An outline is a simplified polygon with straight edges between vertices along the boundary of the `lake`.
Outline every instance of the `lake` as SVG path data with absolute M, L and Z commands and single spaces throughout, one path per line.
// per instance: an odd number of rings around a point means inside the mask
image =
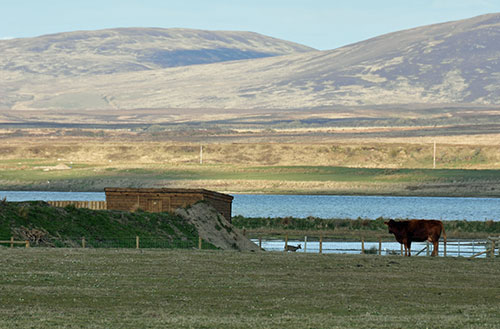
M 234 198 L 232 211 L 233 215 L 241 215 L 247 217 L 297 217 L 304 218 L 310 216 L 324 218 L 376 219 L 380 217 L 389 218 L 411 218 L 449 220 L 489 220 L 500 221 L 500 198 L 459 198 L 437 197 L 403 197 L 381 196 L 343 196 L 321 195 L 267 195 L 233 194 Z M 105 192 L 57 192 L 35 191 L 0 191 L 0 198 L 6 197 L 8 201 L 18 201 L 37 200 L 50 201 L 63 200 L 86 201 L 105 201 Z
M 324 218 L 376 219 L 380 217 L 389 218 L 403 218 L 454 220 L 491 220 L 500 221 L 500 198 L 462 198 L 440 197 L 403 197 L 381 196 L 343 196 L 321 195 L 234 195 L 233 206 L 233 215 L 242 215 L 246 217 L 281 217 L 290 216 L 304 218 L 310 216 Z

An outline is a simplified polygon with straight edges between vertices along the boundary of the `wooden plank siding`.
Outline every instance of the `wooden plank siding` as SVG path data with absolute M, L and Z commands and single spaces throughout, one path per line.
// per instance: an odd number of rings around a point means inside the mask
M 105 188 L 106 200 L 108 209 L 131 211 L 135 211 L 139 209 L 150 212 L 172 212 L 179 208 L 191 205 L 201 200 L 205 200 L 210 204 L 229 221 L 231 221 L 231 210 L 233 197 L 229 195 L 203 189 L 179 189 L 161 188 L 157 189 L 141 188 Z
M 55 207 L 65 207 L 71 205 L 77 208 L 86 208 L 94 210 L 106 210 L 107 208 L 106 201 L 48 201 L 47 203 Z

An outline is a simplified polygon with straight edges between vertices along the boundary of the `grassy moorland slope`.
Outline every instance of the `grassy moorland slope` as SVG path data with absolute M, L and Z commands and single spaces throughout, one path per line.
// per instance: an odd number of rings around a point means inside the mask
M 99 328 L 148 327 L 157 328 L 423 328 L 497 328 L 500 311 L 498 277 L 500 273 L 500 264 L 497 260 L 478 259 L 383 256 L 295 254 L 273 253 L 241 253 L 224 251 L 146 250 L 141 252 L 132 250 L 14 248 L 0 248 L 0 282 L 2 289 L 0 296 L 0 319 L 2 328 L 90 327 Z
M 8 76 L 15 73 L 36 76 L 82 76 L 105 75 L 116 73 L 145 71 L 169 67 L 185 66 L 266 57 L 305 52 L 315 50 L 309 47 L 251 32 L 235 31 L 213 31 L 177 28 L 168 29 L 158 28 L 117 28 L 103 30 L 66 32 L 35 37 L 4 40 L 0 40 L 0 52 L 4 55 L 0 60 L 0 70 Z
M 64 112 L 83 112 L 89 109 L 206 109 L 208 113 L 213 109 L 293 109 L 330 108 L 332 113 L 339 111 L 338 106 L 348 106 L 396 104 L 401 105 L 414 104 L 440 104 L 445 107 L 451 104 L 495 105 L 499 103 L 497 63 L 500 57 L 500 14 L 496 13 L 462 20 L 420 27 L 388 34 L 329 51 L 316 51 L 257 59 L 178 67 L 161 68 L 162 50 L 155 50 L 158 54 L 146 54 L 146 65 L 156 69 L 133 68 L 115 73 L 105 66 L 98 75 L 67 76 L 64 71 L 88 67 L 87 63 L 97 56 L 105 57 L 107 48 L 93 47 L 88 50 L 90 55 L 70 66 L 56 67 L 57 76 L 40 75 L 34 70 L 25 73 L 22 52 L 15 52 L 0 64 L 2 75 L 7 77 L 0 85 L 6 92 L 0 103 L 0 107 L 16 110 L 35 109 L 60 109 Z M 140 54 L 145 47 L 139 43 L 125 46 L 132 47 Z M 0 45 L 18 43 L 25 40 L 0 41 Z M 117 57 L 124 66 L 129 65 L 129 60 Z M 45 50 L 42 46 L 40 51 L 43 60 Z M 39 49 L 33 39 L 32 49 Z

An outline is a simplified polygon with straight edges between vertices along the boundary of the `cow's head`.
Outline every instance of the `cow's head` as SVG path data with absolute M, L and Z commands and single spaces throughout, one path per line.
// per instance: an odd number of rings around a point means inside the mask
M 395 233 L 394 229 L 396 225 L 395 224 L 396 222 L 392 219 L 383 223 L 388 226 L 389 232 L 390 233 L 395 234 L 396 232 Z

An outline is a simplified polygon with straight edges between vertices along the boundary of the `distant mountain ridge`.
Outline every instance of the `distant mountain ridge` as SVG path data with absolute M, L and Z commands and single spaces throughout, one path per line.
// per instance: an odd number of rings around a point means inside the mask
M 67 32 L 31 38 L 0 40 L 0 69 L 4 71 L 16 71 L 54 76 L 71 76 L 120 73 L 209 63 L 266 57 L 312 51 L 313 48 L 251 32 L 223 31 L 210 31 L 186 29 L 138 28 L 118 28 L 104 30 Z
M 208 109 L 280 109 L 334 108 L 341 106 L 377 106 L 390 105 L 421 106 L 473 104 L 480 105 L 500 105 L 500 14 L 496 13 L 457 21 L 426 26 L 388 34 L 329 51 L 316 51 L 281 43 L 266 46 L 270 53 L 290 53 L 279 56 L 187 66 L 164 67 L 170 65 L 152 55 L 145 62 L 148 69 L 122 69 L 104 74 L 97 69 L 91 70 L 86 62 L 75 60 L 71 67 L 77 67 L 72 74 L 61 74 L 56 77 L 29 71 L 30 65 L 39 65 L 38 62 L 26 64 L 27 70 L 9 68 L 7 64 L 0 64 L 1 74 L 7 78 L 0 82 L 0 107 L 17 110 L 28 109 L 72 110 L 99 109 Z M 232 35 L 230 44 L 239 44 L 234 52 L 244 57 L 245 52 L 258 51 L 253 37 L 261 36 L 249 33 L 242 39 Z M 209 49 L 223 49 L 228 40 L 215 39 L 217 46 Z M 175 46 L 161 51 L 174 52 L 188 47 Z M 181 44 L 192 44 L 185 35 L 179 39 Z M 146 48 L 147 40 L 129 47 Z M 5 43 L 0 43 L 0 54 L 6 54 Z M 78 67 L 84 68 L 89 72 L 80 74 Z M 181 55 L 185 62 L 194 57 Z M 36 43 L 30 43 L 22 47 L 34 47 Z M 205 58 L 212 56 L 211 52 L 204 52 Z

